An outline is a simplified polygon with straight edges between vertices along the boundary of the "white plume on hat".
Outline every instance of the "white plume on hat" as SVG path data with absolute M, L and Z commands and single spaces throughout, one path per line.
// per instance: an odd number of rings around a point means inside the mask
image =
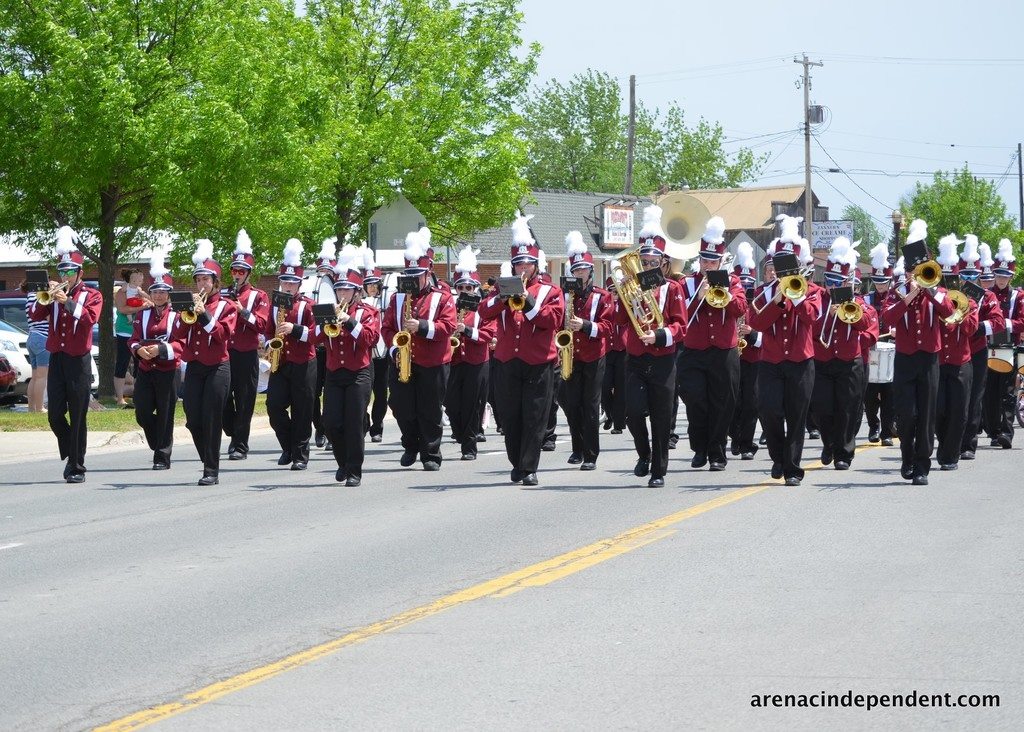
M 303 246 L 300 240 L 296 238 L 291 238 L 286 243 L 283 254 L 282 263 L 286 266 L 290 266 L 294 267 L 301 266 L 301 259 L 303 252 Z
M 927 239 L 927 223 L 922 219 L 915 219 L 911 221 L 907 237 L 907 244 L 919 241 L 923 241 Z
M 858 239 L 850 244 L 846 262 L 852 268 L 857 268 L 860 261 L 860 256 L 859 247 L 862 240 Z
M 780 223 L 780 235 L 777 239 L 781 242 L 797 243 L 800 239 L 799 232 L 799 224 L 803 221 L 803 217 L 793 217 L 785 214 L 781 214 L 776 217 L 776 221 Z
M 432 236 L 431 230 L 428 227 L 424 226 L 417 230 L 423 241 L 424 255 L 430 247 Z
M 247 254 L 251 255 L 253 252 L 251 239 L 244 228 L 239 230 L 236 236 L 236 244 L 234 254 Z
M 699 259 L 695 259 L 690 262 L 689 268 L 691 274 L 695 274 L 699 272 L 700 268 Z
M 405 247 L 404 256 L 406 261 L 416 261 L 427 254 L 427 247 L 424 241 L 424 238 L 419 231 L 408 232 L 405 241 Z
M 976 265 L 980 257 L 978 250 L 979 242 L 978 237 L 973 234 L 965 234 L 964 247 L 960 257 L 970 268 Z
M 372 249 L 368 246 L 362 246 L 363 269 L 368 273 L 372 272 L 376 267 L 375 258 Z
M 79 235 L 69 226 L 66 225 L 59 228 L 56 238 L 55 252 L 58 258 L 77 250 L 77 244 L 79 240 Z
M 165 264 L 165 259 L 162 251 L 157 251 L 152 253 L 150 260 L 150 275 L 155 280 L 159 280 L 161 277 L 169 272 Z
M 583 239 L 582 235 L 578 230 L 573 230 L 568 233 L 565 240 L 567 256 L 570 258 L 577 255 L 583 254 L 587 252 L 587 246 Z
M 350 269 L 358 269 L 360 257 L 358 249 L 353 244 L 345 244 L 338 254 L 337 263 L 334 269 L 335 273 L 341 277 L 345 277 Z
M 480 252 L 480 249 L 474 250 L 468 243 L 463 249 L 459 251 L 458 257 L 458 261 L 455 267 L 455 271 L 468 274 L 476 271 L 477 265 L 477 256 Z
M 334 259 L 337 253 L 336 242 L 336 237 L 332 237 L 323 240 L 321 249 L 317 260 L 327 260 Z
M 716 245 L 721 244 L 724 240 L 725 224 L 724 219 L 720 216 L 715 216 L 707 221 L 705 231 L 701 238 L 709 244 Z
M 499 273 L 499 277 L 511 277 L 513 272 L 511 262 L 506 261 L 501 263 Z
M 839 236 L 831 244 L 827 260 L 833 263 L 847 263 L 848 258 L 851 246 L 850 240 L 844 236 Z
M 951 233 L 940 238 L 938 245 L 938 255 L 935 262 L 944 267 L 953 267 L 958 263 L 959 259 L 957 248 L 961 241 L 957 238 L 955 234 Z
M 889 252 L 887 243 L 881 242 L 870 250 L 871 265 L 874 270 L 884 270 L 888 265 Z
M 530 231 L 529 222 L 533 215 L 526 215 L 518 214 L 512 225 L 512 241 L 513 245 L 532 245 L 536 243 Z
M 538 255 L 538 272 L 543 273 L 547 271 L 547 260 L 545 252 L 543 250 L 539 250 Z
M 994 264 L 990 246 L 986 243 L 981 243 L 979 246 L 979 266 L 983 268 L 991 268 Z
M 196 241 L 196 248 L 192 258 L 193 264 L 200 267 L 205 261 L 212 258 L 214 246 L 211 240 L 207 239 L 200 239 Z
M 644 208 L 643 215 L 643 222 L 642 227 L 639 233 L 639 238 L 656 237 L 667 238 L 661 224 L 661 220 L 663 212 L 661 207 L 653 204 Z
M 893 269 L 893 273 L 895 277 L 900 277 L 905 275 L 905 264 L 904 257 L 900 256 L 896 262 Z
M 1009 238 L 1002 238 L 998 245 L 998 249 L 996 254 L 996 258 L 1003 263 L 1010 263 L 1015 262 L 1015 256 L 1013 252 L 1012 243 Z
M 754 270 L 756 266 L 753 254 L 753 247 L 748 241 L 741 241 L 737 248 L 737 263 L 739 267 L 749 270 Z
M 813 260 L 813 253 L 812 255 L 810 244 L 808 240 L 804 238 L 798 238 L 797 243 L 799 246 L 798 256 L 801 265 L 806 266 L 810 264 Z

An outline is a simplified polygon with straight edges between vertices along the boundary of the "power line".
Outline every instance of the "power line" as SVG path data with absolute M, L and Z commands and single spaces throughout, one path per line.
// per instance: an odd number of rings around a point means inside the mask
M 849 54 L 822 54 L 827 60 L 842 63 L 864 63 L 910 65 L 957 66 L 973 67 L 982 66 L 1024 66 L 1024 58 L 959 58 L 937 57 L 908 57 L 876 56 Z
M 863 207 L 856 203 L 851 199 L 830 181 L 824 177 L 820 179 L 827 184 L 851 205 L 855 206 L 865 212 L 872 219 L 877 223 L 884 227 L 888 227 L 892 222 L 885 222 L 870 213 Z
M 986 149 L 1006 149 L 1009 145 L 974 145 L 955 143 L 945 143 L 906 139 L 847 132 L 831 130 L 832 134 L 888 141 L 899 142 L 907 144 L 911 144 L 957 148 Z
M 1002 169 L 1002 164 L 974 162 L 961 159 L 960 160 L 936 158 L 928 157 L 867 150 L 836 147 L 830 147 L 833 150 L 859 153 L 868 155 L 929 161 L 936 162 L 944 162 L 958 164 L 966 164 L 972 167 L 978 166 Z
M 859 189 L 866 195 L 881 205 L 889 208 L 889 204 L 883 202 L 865 189 L 844 171 L 842 167 L 828 151 L 824 147 L 818 138 L 814 137 L 815 140 L 819 147 L 844 175 Z

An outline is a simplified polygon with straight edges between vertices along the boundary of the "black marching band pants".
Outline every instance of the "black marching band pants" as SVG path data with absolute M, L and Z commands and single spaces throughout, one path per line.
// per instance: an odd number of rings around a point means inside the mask
M 810 410 L 820 433 L 824 452 L 831 452 L 836 462 L 852 463 L 856 447 L 856 433 L 853 428 L 863 400 L 862 385 L 864 365 L 859 357 L 851 361 L 833 359 L 829 361 L 815 361 L 815 373 Z
M 371 358 L 371 372 L 373 401 L 370 416 L 369 435 L 373 436 L 383 436 L 383 423 L 388 407 L 388 370 L 389 358 Z
M 596 463 L 600 450 L 599 438 L 600 432 L 600 402 L 606 364 L 603 357 L 591 362 L 574 361 L 571 378 L 567 381 L 561 378 L 560 373 L 555 377 L 558 383 L 557 391 L 559 403 L 566 417 L 571 439 L 571 451 L 581 457 L 584 463 Z
M 532 366 L 516 358 L 505 362 L 492 361 L 492 378 L 495 382 L 496 407 L 501 419 L 507 456 L 512 467 L 525 474 L 535 473 L 539 467 L 540 454 L 547 430 L 547 424 L 551 411 L 554 371 L 550 362 Z
M 800 362 L 761 363 L 758 378 L 759 416 L 773 467 L 780 467 L 784 478 L 803 478 L 804 472 L 800 465 L 806 432 L 808 409 L 815 378 L 815 362 L 811 359 Z
M 60 459 L 67 461 L 64 472 L 65 479 L 74 474 L 85 474 L 84 459 L 87 446 L 87 417 L 91 396 L 91 353 L 80 356 L 71 356 L 63 352 L 51 353 L 47 381 L 48 409 L 47 417 L 50 427 L 57 439 Z
M 922 352 L 903 354 L 897 352 L 895 358 L 893 386 L 896 418 L 902 457 L 902 471 L 911 476 L 929 475 L 935 435 L 935 413 L 939 376 L 938 354 Z
M 249 449 L 248 443 L 257 392 L 259 376 L 259 356 L 256 350 L 242 352 L 229 349 L 229 389 L 227 399 L 224 404 L 223 425 L 224 432 L 230 439 L 228 452 L 237 451 L 247 456 Z
M 756 454 L 758 447 L 755 435 L 758 419 L 758 378 L 760 362 L 747 362 L 740 360 L 740 371 L 739 395 L 730 430 L 730 436 L 732 440 L 731 453 L 736 454 L 748 453 Z
M 445 398 L 445 406 L 454 439 L 461 445 L 461 454 L 477 455 L 476 438 L 480 428 L 482 396 L 486 394 L 489 370 L 489 360 L 480 364 L 472 364 L 461 362 L 451 367 Z
M 183 405 L 186 418 L 186 426 L 191 434 L 200 459 L 204 467 L 203 476 L 218 477 L 223 419 L 231 381 L 231 368 L 228 362 L 210 366 L 192 360 L 187 366 L 183 388 Z
M 613 428 L 619 430 L 625 429 L 625 387 L 626 351 L 607 351 L 602 390 L 601 405 L 606 420 L 610 421 Z
M 312 415 L 312 425 L 315 432 L 318 436 L 324 432 L 322 418 L 322 396 L 325 384 L 326 374 L 326 349 L 323 347 L 317 347 L 315 351 L 316 355 L 316 380 L 314 388 L 314 399 Z
M 969 451 L 976 452 L 978 443 L 978 435 L 981 430 L 984 410 L 984 399 L 987 387 L 987 378 L 988 370 L 987 363 L 989 349 L 985 348 L 972 355 L 971 364 L 972 375 L 971 388 L 968 403 L 968 410 L 965 429 L 961 445 L 961 452 Z
M 309 462 L 309 444 L 312 428 L 312 418 L 316 380 L 316 360 L 312 359 L 305 363 L 292 363 L 285 360 L 282 356 L 278 371 L 269 375 L 266 399 L 266 407 L 269 420 L 283 452 L 290 454 L 292 462 Z
M 864 398 L 865 413 L 870 433 L 876 431 L 880 433 L 880 439 L 892 439 L 895 435 L 895 414 L 893 396 L 893 383 L 867 383 Z
M 401 443 L 405 452 L 418 454 L 422 463 L 442 463 L 441 444 L 443 435 L 442 410 L 448 378 L 449 364 L 427 367 L 412 363 L 411 376 L 407 383 L 399 382 L 397 366 L 392 362 L 389 372 L 389 405 L 401 431 Z
M 626 424 L 633 438 L 636 451 L 641 460 L 650 461 L 651 478 L 664 478 L 667 470 L 669 448 L 668 443 L 676 391 L 676 353 L 656 357 L 649 354 L 627 357 L 626 378 Z M 650 434 L 647 425 L 648 415 L 650 419 Z
M 697 455 L 704 455 L 713 463 L 727 463 L 726 444 L 738 396 L 740 377 L 740 358 L 737 348 L 726 349 L 712 348 L 701 350 L 687 348 L 683 351 L 679 361 L 679 371 L 677 378 L 682 399 L 686 407 L 687 425 L 687 434 L 691 450 Z
M 357 371 L 352 371 L 342 368 L 332 371 L 328 370 L 325 379 L 323 428 L 332 448 L 337 465 L 346 477 L 361 478 L 364 455 L 364 416 L 370 400 L 373 378 L 372 365 Z
M 153 464 L 170 465 L 173 442 L 174 419 L 177 396 L 174 383 L 177 369 L 167 371 L 139 369 L 135 382 L 133 397 L 137 422 L 143 430 L 148 446 L 153 452 Z
M 992 370 L 988 370 L 986 365 L 986 371 L 983 377 L 985 383 L 982 410 L 985 431 L 994 439 L 999 438 L 1007 441 L 1007 444 L 1012 444 L 1016 408 L 1015 387 L 1016 373 L 1003 374 Z
M 936 458 L 939 465 L 957 464 L 961 453 L 961 447 L 965 431 L 973 378 L 973 369 L 970 361 L 962 365 L 942 364 L 939 368 L 939 379 L 936 402 L 936 433 L 937 441 Z

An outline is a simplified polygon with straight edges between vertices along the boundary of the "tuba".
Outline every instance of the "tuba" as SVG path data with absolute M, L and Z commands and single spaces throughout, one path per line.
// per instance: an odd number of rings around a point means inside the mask
M 194 324 L 197 320 L 199 315 L 205 307 L 205 303 L 209 295 L 205 290 L 197 294 L 198 298 L 194 307 L 189 310 L 185 310 L 180 313 L 180 317 L 183 323 L 190 325 Z
M 612 274 L 618 273 L 617 292 L 637 335 L 642 336 L 654 328 L 661 328 L 664 324 L 662 312 L 651 292 L 640 287 L 637 277 L 641 269 L 639 250 L 634 250 L 622 255 L 618 260 L 618 264 L 613 266 Z
M 564 324 L 564 328 L 555 334 L 555 343 L 559 351 L 561 378 L 566 381 L 571 378 L 573 370 L 573 334 L 569 327 L 569 322 L 572 316 L 573 302 L 574 297 L 573 292 L 566 292 L 566 302 Z
M 398 380 L 402 383 L 408 383 L 411 378 L 412 354 L 412 334 L 405 330 L 399 330 L 393 337 L 392 344 L 397 350 L 395 358 L 398 374 Z M 412 317 L 412 296 L 405 293 L 402 312 L 402 323 Z

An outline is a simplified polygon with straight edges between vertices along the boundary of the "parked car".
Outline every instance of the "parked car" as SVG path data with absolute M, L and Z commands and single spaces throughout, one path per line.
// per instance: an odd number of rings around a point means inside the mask
M 18 373 L 17 382 L 9 393 L 5 395 L 0 393 L 0 398 L 5 396 L 9 399 L 12 397 L 19 398 L 27 395 L 27 386 L 32 374 L 27 345 L 28 333 L 5 320 L 0 320 L 0 355 L 6 356 Z M 98 355 L 98 348 L 94 343 L 91 353 L 91 389 L 95 392 L 99 384 L 99 376 L 97 363 Z
M 0 298 L 0 320 L 14 326 L 23 333 L 27 333 L 28 327 L 27 315 L 25 309 L 27 298 L 23 295 L 19 297 L 12 297 Z M 99 326 L 93 325 L 93 345 L 91 350 L 92 362 L 92 378 L 91 387 L 94 391 L 98 388 Z M 22 352 L 27 359 L 28 355 L 27 347 L 23 347 Z
M 10 391 L 13 387 L 17 380 L 18 373 L 10 363 L 5 356 L 0 356 L 0 399 Z

